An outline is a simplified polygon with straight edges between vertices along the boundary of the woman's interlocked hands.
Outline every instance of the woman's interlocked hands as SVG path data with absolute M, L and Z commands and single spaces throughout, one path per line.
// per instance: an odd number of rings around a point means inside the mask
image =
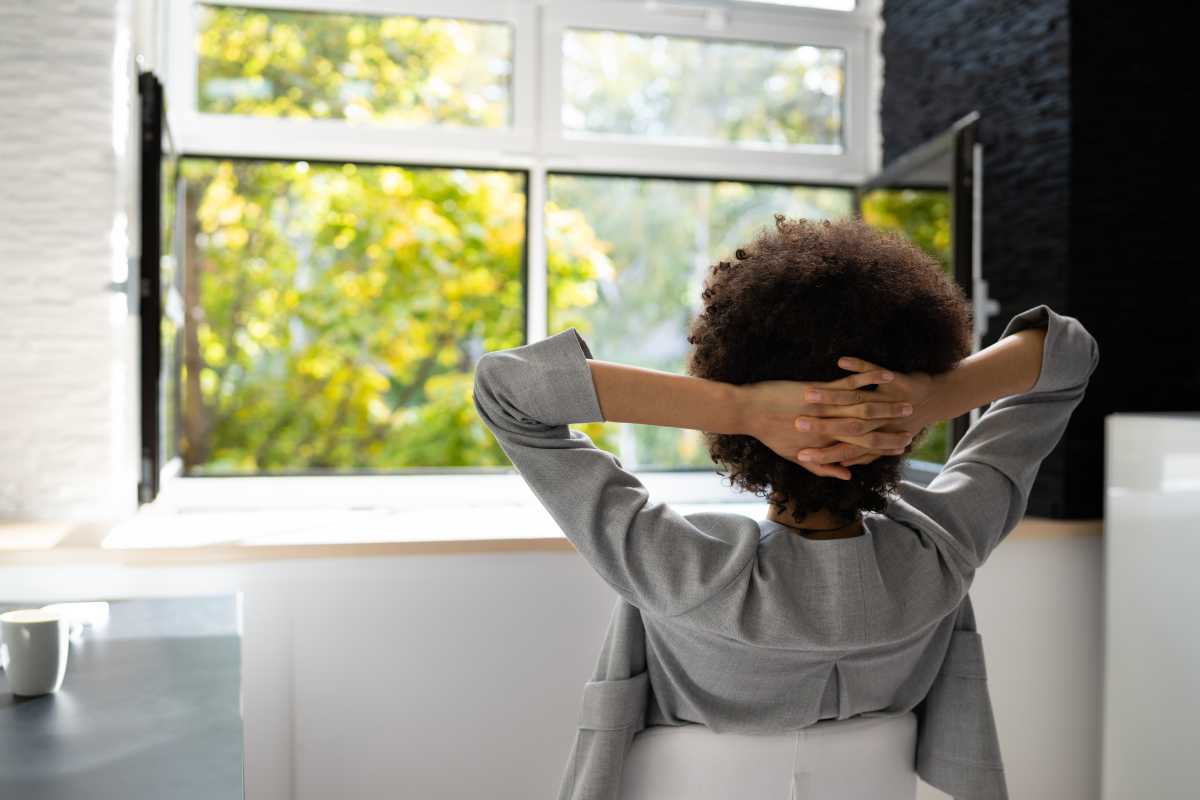
M 853 374 L 837 380 L 823 383 L 781 380 L 764 381 L 743 386 L 745 431 L 767 445 L 772 451 L 820 476 L 850 479 L 850 466 L 869 463 L 882 456 L 903 454 L 915 436 L 928 422 L 928 401 L 933 391 L 933 378 L 925 372 L 897 373 L 859 358 L 842 357 L 837 365 Z

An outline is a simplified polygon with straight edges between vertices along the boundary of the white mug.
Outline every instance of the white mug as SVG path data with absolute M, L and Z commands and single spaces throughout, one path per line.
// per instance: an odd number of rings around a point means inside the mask
M 24 609 L 0 613 L 0 638 L 4 642 L 0 649 L 0 663 L 6 671 L 10 690 L 13 694 L 27 696 L 41 695 L 56 692 L 62 685 L 66 670 L 69 647 L 69 622 L 56 612 L 33 609 Z

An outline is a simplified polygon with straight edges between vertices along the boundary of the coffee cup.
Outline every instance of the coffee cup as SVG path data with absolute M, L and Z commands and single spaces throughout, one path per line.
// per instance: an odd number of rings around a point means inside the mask
M 69 622 L 58 613 L 37 609 L 22 609 L 0 613 L 0 663 L 7 675 L 10 690 L 14 695 L 33 696 L 56 692 L 61 686 L 65 675 L 69 646 Z

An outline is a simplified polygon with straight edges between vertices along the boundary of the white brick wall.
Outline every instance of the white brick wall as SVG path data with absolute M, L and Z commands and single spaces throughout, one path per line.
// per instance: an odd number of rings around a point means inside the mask
M 129 56 L 130 8 L 129 0 L 66 0 L 58 1 L 0 0 L 0 503 L 0 519 L 108 519 L 131 511 L 136 483 L 135 319 L 127 314 L 124 295 L 111 292 L 109 282 L 121 278 L 129 257 L 135 180 L 132 65 Z

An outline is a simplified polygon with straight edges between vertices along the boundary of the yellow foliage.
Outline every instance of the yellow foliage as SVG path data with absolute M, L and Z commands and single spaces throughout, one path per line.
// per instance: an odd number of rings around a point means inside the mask
M 363 365 L 359 371 L 359 376 L 362 382 L 361 386 L 375 394 L 385 392 L 389 387 L 390 383 L 387 377 L 372 366 L 368 365 Z
M 401 196 L 406 196 L 411 194 L 413 188 L 411 179 L 407 172 L 396 169 L 386 169 L 381 173 L 380 182 L 382 189 L 389 194 Z
M 598 299 L 597 285 L 593 282 L 582 283 L 569 282 L 558 285 L 555 299 L 560 307 L 587 307 L 593 305 Z
M 462 294 L 468 296 L 485 296 L 497 291 L 499 287 L 497 279 L 491 270 L 484 268 L 477 268 L 464 273 L 460 282 Z
M 209 365 L 215 367 L 219 367 L 225 364 L 227 356 L 227 352 L 224 344 L 216 339 L 211 339 L 203 344 L 203 357 L 205 362 Z
M 209 368 L 202 368 L 199 375 L 199 379 L 201 390 L 204 396 L 209 397 L 216 395 L 219 383 L 219 379 L 217 373 L 213 370 Z
M 244 227 L 239 225 L 227 227 L 222 231 L 225 245 L 234 250 L 239 250 L 244 249 L 249 239 L 249 231 Z

